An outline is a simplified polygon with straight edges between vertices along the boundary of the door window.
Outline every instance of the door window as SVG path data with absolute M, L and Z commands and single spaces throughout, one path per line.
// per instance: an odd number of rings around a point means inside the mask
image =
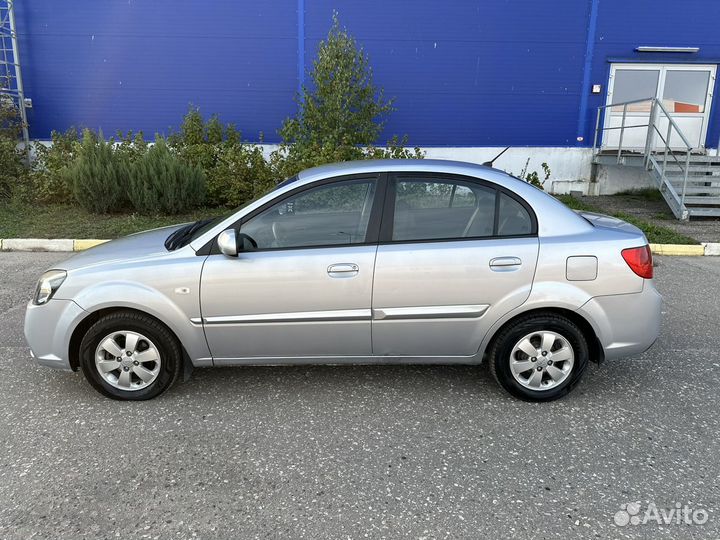
M 534 234 L 534 222 L 529 210 L 521 202 L 500 190 L 466 181 L 437 178 L 409 178 L 404 176 L 395 180 L 395 198 L 392 237 L 393 241 L 406 241 L 518 236 Z
M 706 99 L 708 92 L 708 86 L 710 75 L 710 71 L 688 70 L 671 70 L 666 73 L 663 95 L 663 104 L 670 113 L 704 113 Z
M 274 205 L 242 224 L 240 232 L 252 238 L 257 245 L 257 249 L 273 249 L 356 244 L 365 242 L 375 193 L 375 180 L 364 179 L 337 182 L 302 191 Z
M 622 103 L 645 99 L 650 99 L 656 96 L 660 74 L 660 70 L 638 69 L 618 69 L 615 73 L 615 77 L 612 103 Z M 628 105 L 627 112 L 649 112 L 651 107 L 651 101 L 645 101 Z M 622 113 L 623 105 L 614 107 L 612 111 Z
M 493 236 L 495 197 L 495 189 L 481 186 L 442 180 L 402 178 L 395 183 L 396 192 L 392 240 L 401 241 L 479 237 Z

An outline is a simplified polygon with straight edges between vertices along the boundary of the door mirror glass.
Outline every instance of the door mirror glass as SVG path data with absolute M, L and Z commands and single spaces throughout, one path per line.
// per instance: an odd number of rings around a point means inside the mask
M 231 257 L 236 257 L 238 253 L 238 240 L 236 232 L 234 229 L 227 229 L 219 234 L 217 240 L 219 248 L 222 254 Z

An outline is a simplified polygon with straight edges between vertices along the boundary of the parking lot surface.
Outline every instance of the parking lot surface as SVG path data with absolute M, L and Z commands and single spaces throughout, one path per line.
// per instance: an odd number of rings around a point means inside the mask
M 268 367 L 197 369 L 190 380 L 151 402 L 123 403 L 101 398 L 79 374 L 54 371 L 34 365 L 22 334 L 25 306 L 39 274 L 68 254 L 1 253 L 0 266 L 0 538 L 531 538 L 718 538 L 720 530 L 720 258 L 658 258 L 655 281 L 665 299 L 662 336 L 654 348 L 641 356 L 590 366 L 582 383 L 565 399 L 544 405 L 517 401 L 499 390 L 485 367 Z M 639 518 L 653 505 L 665 514 L 679 505 L 707 513 L 705 523 L 625 523 L 627 503 L 639 503 Z

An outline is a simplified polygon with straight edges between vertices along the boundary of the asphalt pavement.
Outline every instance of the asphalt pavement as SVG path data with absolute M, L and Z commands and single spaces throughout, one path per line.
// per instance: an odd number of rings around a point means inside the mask
M 656 283 L 665 298 L 662 335 L 654 348 L 641 356 L 590 366 L 582 383 L 567 398 L 548 404 L 524 403 L 501 392 L 486 368 L 434 366 L 213 368 L 195 371 L 192 378 L 151 402 L 123 403 L 101 398 L 78 373 L 57 372 L 34 365 L 22 334 L 25 306 L 39 274 L 68 254 L 0 252 L 0 538 L 541 538 L 719 538 L 720 530 L 720 258 L 657 258 Z M 673 509 L 688 514 L 678 524 Z

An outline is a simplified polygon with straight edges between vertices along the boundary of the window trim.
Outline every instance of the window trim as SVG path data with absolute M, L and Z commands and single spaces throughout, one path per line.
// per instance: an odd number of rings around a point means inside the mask
M 389 174 L 387 181 L 387 194 L 385 198 L 379 238 L 379 243 L 383 245 L 388 244 L 403 244 L 426 243 L 491 240 L 520 238 L 532 238 L 538 236 L 538 226 L 537 217 L 532 207 L 520 196 L 511 190 L 495 183 L 480 178 L 457 174 L 447 173 L 419 172 L 406 171 Z M 400 240 L 392 240 L 397 184 L 402 178 L 415 179 L 424 179 L 449 182 L 471 184 L 495 190 L 495 211 L 493 229 L 493 234 L 489 236 L 457 237 L 426 239 Z M 528 212 L 531 222 L 531 233 L 516 235 L 498 235 L 500 194 L 505 194 L 516 201 Z
M 261 213 L 277 204 L 281 204 L 284 200 L 302 193 L 325 185 L 354 180 L 367 180 L 375 183 L 375 190 L 365 238 L 363 242 L 351 243 L 269 248 L 254 249 L 246 252 L 250 253 L 288 251 L 315 249 L 321 249 L 377 245 L 380 229 L 381 213 L 387 189 L 387 173 L 362 173 L 360 174 L 342 175 L 318 180 L 298 187 L 274 198 L 246 215 L 238 219 L 225 229 L 233 229 L 240 231 L 241 226 Z M 196 254 L 215 255 L 221 254 L 217 241 L 217 235 L 200 249 Z

